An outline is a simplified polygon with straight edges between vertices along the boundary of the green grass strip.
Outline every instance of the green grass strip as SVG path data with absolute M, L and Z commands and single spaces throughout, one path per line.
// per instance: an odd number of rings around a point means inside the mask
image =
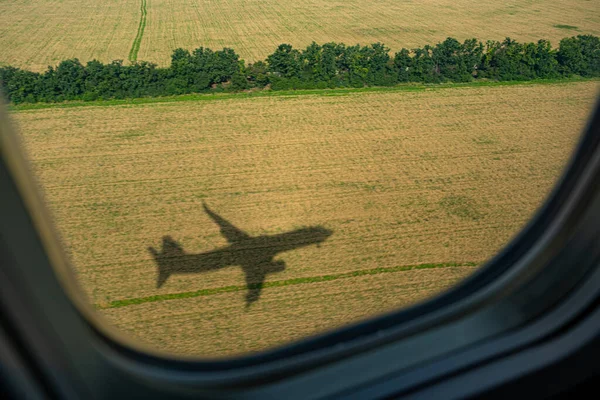
M 481 263 L 471 262 L 465 262 L 461 263 L 451 263 L 423 264 L 399 266 L 383 268 L 384 267 L 355 271 L 344 273 L 326 275 L 310 277 L 306 277 L 277 281 L 265 282 L 262 287 L 267 288 L 279 287 L 303 284 L 323 282 L 369 275 L 376 275 L 384 273 L 391 273 L 410 270 L 442 268 L 464 266 L 477 266 Z M 247 285 L 238 285 L 215 288 L 204 289 L 196 291 L 166 294 L 144 297 L 118 300 L 105 304 L 95 304 L 96 309 L 104 309 L 117 308 L 146 303 L 189 298 L 213 295 L 222 293 L 242 291 L 247 290 Z M 249 288 L 257 288 L 259 284 L 251 284 Z
M 476 81 L 465 83 L 452 83 L 430 84 L 410 83 L 387 87 L 342 88 L 330 89 L 312 89 L 275 91 L 271 90 L 260 90 L 240 92 L 218 93 L 203 93 L 158 97 L 147 97 L 117 100 L 71 101 L 56 103 L 26 103 L 18 105 L 8 105 L 8 111 L 15 112 L 41 109 L 56 108 L 95 107 L 130 106 L 147 104 L 210 101 L 215 101 L 237 99 L 245 99 L 259 97 L 271 97 L 294 98 L 302 96 L 320 96 L 324 97 L 337 96 L 343 96 L 360 93 L 420 92 L 456 88 L 468 88 L 510 86 L 568 84 L 576 82 L 600 81 L 600 78 L 568 78 L 562 79 L 523 81 Z
M 146 6 L 146 0 L 142 0 L 141 5 L 141 15 L 140 22 L 138 27 L 137 34 L 132 45 L 129 55 L 129 61 L 133 63 L 137 61 L 137 56 L 140 48 L 141 42 L 146 24 L 146 17 L 147 13 Z

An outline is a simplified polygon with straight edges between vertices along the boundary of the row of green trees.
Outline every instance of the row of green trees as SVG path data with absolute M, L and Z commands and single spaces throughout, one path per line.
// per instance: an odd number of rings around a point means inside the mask
M 77 59 L 66 60 L 42 73 L 38 73 L 12 67 L 0 67 L 0 83 L 2 91 L 11 103 L 36 102 L 57 102 L 67 100 L 87 100 L 170 95 L 220 90 L 242 90 L 269 86 L 274 90 L 312 88 L 388 86 L 404 82 L 467 82 L 475 79 L 510 80 L 554 79 L 576 75 L 587 77 L 600 76 L 600 38 L 589 34 L 562 39 L 557 50 L 546 40 L 540 40 L 536 43 L 520 43 L 510 39 L 482 42 L 472 39 L 462 42 L 450 38 L 433 46 L 428 45 L 410 50 L 403 49 L 391 56 L 389 49 L 380 43 L 364 46 L 347 46 L 340 43 L 312 44 L 303 50 L 298 50 L 287 44 L 282 44 L 265 60 L 246 65 L 232 49 L 216 51 L 200 47 L 192 52 L 182 49 L 174 50 L 169 68 L 160 68 L 148 61 L 125 66 L 121 60 L 106 64 L 93 60 L 84 65 Z

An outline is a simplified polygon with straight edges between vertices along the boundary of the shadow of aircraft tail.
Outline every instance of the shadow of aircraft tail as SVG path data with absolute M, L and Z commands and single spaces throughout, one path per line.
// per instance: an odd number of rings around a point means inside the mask
M 168 279 L 173 271 L 172 265 L 171 261 L 175 260 L 179 257 L 184 255 L 184 252 L 181 246 L 169 236 L 163 236 L 162 252 L 160 253 L 152 247 L 148 247 L 148 249 L 153 256 L 157 264 L 158 269 L 157 284 L 157 288 L 160 288 Z

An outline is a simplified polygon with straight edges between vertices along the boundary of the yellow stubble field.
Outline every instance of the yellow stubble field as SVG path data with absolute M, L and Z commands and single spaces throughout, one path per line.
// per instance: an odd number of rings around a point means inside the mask
M 170 50 L 177 47 L 192 49 L 201 46 L 212 48 L 232 47 L 246 61 L 262 60 L 281 43 L 289 43 L 296 47 L 304 47 L 314 41 L 321 43 L 335 41 L 350 45 L 382 42 L 394 51 L 436 43 L 450 36 L 462 40 L 469 38 L 501 40 L 508 36 L 521 41 L 536 41 L 541 38 L 550 39 L 555 46 L 564 37 L 583 33 L 600 34 L 600 5 L 593 1 L 579 0 L 566 2 L 558 0 L 535 1 L 517 0 L 506 2 L 475 2 L 467 0 L 437 0 L 415 1 L 380 0 L 371 1 L 351 0 L 227 0 L 223 1 L 205 0 L 148 0 L 147 30 L 141 45 L 139 59 L 169 63 Z
M 64 59 L 78 58 L 84 63 L 89 60 L 96 59 L 107 62 L 117 59 L 126 60 L 136 34 L 140 18 L 140 0 L 102 0 L 92 1 L 70 0 L 1 0 L 0 5 L 0 66 L 7 65 L 43 72 L 49 65 L 54 66 Z
M 357 93 L 353 91 L 300 95 L 220 99 L 118 106 L 57 108 L 13 112 L 13 118 L 22 133 L 30 159 L 87 297 L 115 326 L 165 350 L 178 353 L 220 356 L 259 350 L 418 301 L 446 288 L 470 273 L 502 247 L 532 215 L 559 176 L 598 93 L 598 82 L 479 87 L 437 88 L 415 91 L 394 89 Z M 215 213 L 249 235 L 275 235 L 315 225 L 333 232 L 320 246 L 311 245 L 278 254 L 274 259 L 285 262 L 285 270 L 267 275 L 260 298 L 248 307 L 245 303 L 246 290 L 243 270 L 235 265 L 201 273 L 173 274 L 157 289 L 157 265 L 148 247 L 160 249 L 163 237 L 170 236 L 187 254 L 202 254 L 229 244 L 203 206 L 203 201 Z
M 406 1 L 386 0 L 366 1 L 354 0 L 100 0 L 83 2 L 78 0 L 2 0 L 0 6 L 0 63 L 39 71 L 64 59 L 76 57 L 83 62 L 96 58 L 104 62 L 120 59 L 127 61 L 141 25 L 138 59 L 168 65 L 172 50 L 178 47 L 193 49 L 201 46 L 217 49 L 230 46 L 245 60 L 251 62 L 264 58 L 282 43 L 289 43 L 296 47 L 303 47 L 314 41 L 321 43 L 335 41 L 350 45 L 383 42 L 394 51 L 438 42 L 450 36 L 463 40 L 469 38 L 501 40 L 508 36 L 521 41 L 536 41 L 542 38 L 549 39 L 556 47 L 561 38 L 578 34 L 600 34 L 600 6 L 597 1 L 577 0 L 566 2 L 559 0 L 517 0 L 506 2 L 455 0 Z M 142 19 L 142 9 L 147 11 Z

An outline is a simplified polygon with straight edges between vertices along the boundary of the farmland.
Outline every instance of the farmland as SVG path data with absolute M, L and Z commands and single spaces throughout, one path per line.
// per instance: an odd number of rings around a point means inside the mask
M 126 60 L 136 34 L 140 18 L 140 1 L 103 0 L 88 2 L 73 0 L 44 0 L 40 1 L 16 0 L 14 1 L 0 1 L 0 64 L 20 66 L 33 70 L 41 71 L 46 69 L 48 65 L 55 65 L 67 58 L 79 57 L 83 62 L 95 58 L 107 61 L 118 59 Z
M 176 353 L 220 356 L 258 350 L 421 300 L 444 289 L 469 274 L 507 242 L 531 216 L 558 177 L 578 137 L 599 89 L 597 81 L 571 83 L 445 87 L 416 90 L 387 89 L 359 92 L 341 90 L 277 96 L 204 96 L 204 100 L 115 105 L 47 108 L 16 111 L 12 114 L 23 135 L 29 156 L 86 295 L 110 322 L 148 343 Z M 163 236 L 171 236 L 188 254 L 202 253 L 228 245 L 215 223 L 203 208 L 203 203 L 249 235 L 277 235 L 307 226 L 321 226 L 334 233 L 319 247 L 309 246 L 279 254 L 276 259 L 286 262 L 285 270 L 268 275 L 260 300 L 245 309 L 245 280 L 241 269 L 234 266 L 199 274 L 173 275 L 157 289 L 157 266 L 147 247 L 160 248 Z
M 40 71 L 67 58 L 77 57 L 83 62 L 96 58 L 104 62 L 133 59 L 155 62 L 166 67 L 173 49 L 180 47 L 191 49 L 202 46 L 212 48 L 233 47 L 248 63 L 262 59 L 281 43 L 289 43 L 296 47 L 303 47 L 314 41 L 321 43 L 333 41 L 349 44 L 383 42 L 394 51 L 440 41 L 449 36 L 462 40 L 470 38 L 501 40 L 507 36 L 522 41 L 536 41 L 541 38 L 550 39 L 555 46 L 562 37 L 580 34 L 600 35 L 600 9 L 597 1 L 575 0 L 567 3 L 559 0 L 536 1 L 518 0 L 507 2 L 474 2 L 466 0 L 405 1 L 381 0 L 370 2 L 355 0 L 280 0 L 231 0 L 215 2 L 210 0 L 101 0 L 90 2 L 71 0 L 45 0 L 37 2 L 16 0 L 0 2 L 0 49 L 11 49 L 0 53 L 0 63 Z

